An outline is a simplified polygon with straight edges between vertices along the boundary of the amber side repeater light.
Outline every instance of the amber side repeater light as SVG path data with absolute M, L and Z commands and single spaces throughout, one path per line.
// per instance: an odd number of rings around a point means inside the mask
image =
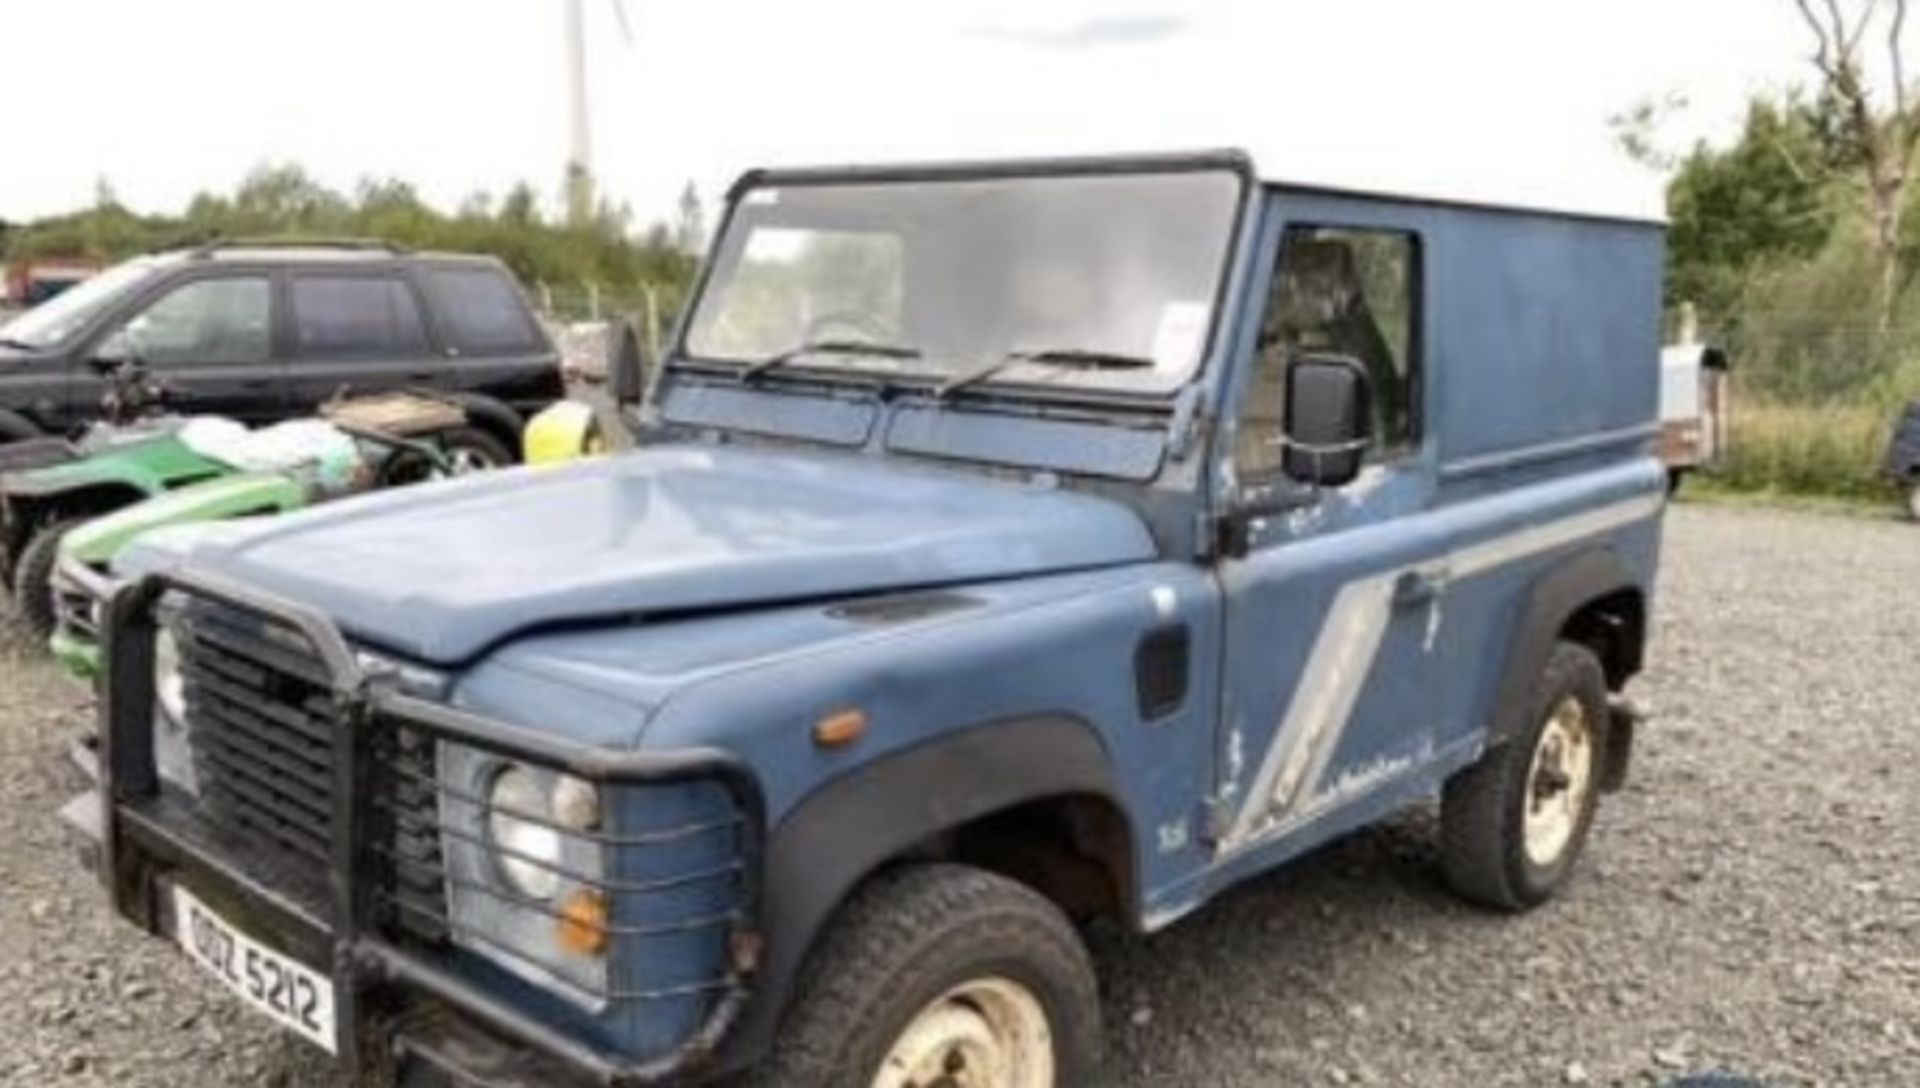
M 813 740 L 818 747 L 829 749 L 847 747 L 859 741 L 867 732 L 868 722 L 866 714 L 859 710 L 844 710 L 826 716 L 820 719 L 813 728 Z

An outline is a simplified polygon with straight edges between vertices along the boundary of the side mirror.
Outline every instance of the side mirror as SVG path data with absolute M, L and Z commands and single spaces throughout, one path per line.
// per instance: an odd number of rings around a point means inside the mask
M 1372 390 L 1366 368 L 1350 357 L 1331 355 L 1302 355 L 1288 367 L 1283 446 L 1283 470 L 1293 480 L 1320 487 L 1340 487 L 1359 476 L 1372 436 Z
M 631 321 L 621 320 L 614 324 L 610 349 L 608 373 L 609 391 L 616 404 L 624 407 L 637 405 L 644 399 L 648 366 L 647 354 L 642 346 L 640 338 Z
M 97 373 L 104 376 L 138 365 L 141 361 L 136 341 L 128 329 L 122 328 L 110 333 L 95 345 L 88 356 L 88 365 Z

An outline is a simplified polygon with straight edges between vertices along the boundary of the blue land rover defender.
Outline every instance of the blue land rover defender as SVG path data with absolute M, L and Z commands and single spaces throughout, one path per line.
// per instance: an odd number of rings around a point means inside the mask
M 609 458 L 461 481 L 153 540 L 129 553 L 109 614 L 101 789 L 70 806 L 118 913 L 179 947 L 252 1005 L 370 1081 L 506 1085 L 637 1085 L 726 1079 L 803 1088 L 1042 1088 L 1101 1084 L 1096 975 L 1073 923 L 1103 913 L 1143 933 L 1170 925 L 1233 884 L 1425 798 L 1439 797 L 1445 874 L 1466 898 L 1503 910 L 1531 908 L 1566 886 L 1603 794 L 1625 776 L 1635 719 L 1621 690 L 1641 668 L 1666 478 L 1654 455 L 1662 233 L 1657 223 L 1341 191 L 1264 179 L 1240 153 L 750 174 L 739 181 L 686 315 L 629 414 L 640 448 Z

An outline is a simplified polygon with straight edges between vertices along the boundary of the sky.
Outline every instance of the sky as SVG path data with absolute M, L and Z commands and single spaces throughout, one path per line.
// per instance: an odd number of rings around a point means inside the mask
M 642 219 L 666 216 L 689 180 L 711 206 L 736 174 L 755 165 L 1233 146 L 1252 147 L 1266 173 L 1306 180 L 1622 210 L 1657 210 L 1659 178 L 1617 152 L 1607 120 L 1642 99 L 1682 96 L 1688 104 L 1665 125 L 1672 145 L 1729 136 L 1750 93 L 1807 81 L 1809 38 L 1790 0 L 700 0 L 586 0 L 594 171 L 604 196 L 629 204 Z M 22 220 L 87 204 L 103 178 L 125 204 L 142 211 L 177 211 L 196 190 L 227 189 L 260 163 L 298 161 L 325 182 L 346 187 L 362 176 L 403 177 L 441 206 L 525 180 L 557 204 L 567 143 L 563 0 L 0 0 L 0 218 Z

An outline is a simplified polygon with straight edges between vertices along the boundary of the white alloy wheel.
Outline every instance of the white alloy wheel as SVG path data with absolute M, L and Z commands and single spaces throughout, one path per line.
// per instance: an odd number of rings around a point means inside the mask
M 1524 842 L 1528 861 L 1542 869 L 1557 864 L 1575 838 L 1595 780 L 1595 750 L 1593 729 L 1580 699 L 1570 696 L 1561 701 L 1542 730 L 1532 758 L 1525 797 Z
M 887 1055 L 873 1081 L 872 1088 L 1054 1088 L 1056 1076 L 1052 1034 L 1042 1004 L 1027 987 L 1001 978 L 974 981 L 954 988 L 922 1010 L 906 1027 Z
M 462 446 L 451 450 L 447 455 L 448 475 L 457 478 L 487 471 L 497 467 L 491 458 L 482 451 L 469 447 Z

